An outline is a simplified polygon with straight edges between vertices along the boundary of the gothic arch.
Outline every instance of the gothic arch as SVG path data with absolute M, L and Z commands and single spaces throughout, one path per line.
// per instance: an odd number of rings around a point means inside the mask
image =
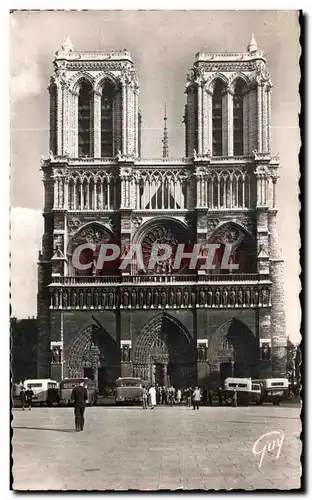
M 244 90 L 246 91 L 249 87 L 250 83 L 250 79 L 244 74 L 242 73 L 234 73 L 229 79 L 229 90 L 232 92 L 234 92 L 236 83 L 240 80 L 241 80 L 244 86 Z
M 231 231 L 231 230 L 238 231 L 242 233 L 242 236 L 246 236 L 252 240 L 255 245 L 256 243 L 253 237 L 249 231 L 243 226 L 238 222 L 234 221 L 224 221 L 226 222 L 220 224 L 212 233 L 209 237 L 208 242 L 209 243 L 217 242 L 217 241 L 221 235 L 222 238 L 222 235 L 226 230 Z M 238 241 L 234 239 L 233 243 L 235 245 L 234 241 Z M 232 241 L 228 241 L 229 243 Z M 233 237 L 234 238 L 234 234 Z
M 177 387 L 183 387 L 195 382 L 196 378 L 196 363 L 197 355 L 196 344 L 186 329 L 179 321 L 168 314 L 163 313 L 156 316 L 145 325 L 141 331 L 134 346 L 133 353 L 133 361 L 134 375 L 150 382 L 155 383 L 153 372 L 153 367 L 160 364 L 170 376 L 170 383 L 172 383 Z
M 120 354 L 119 349 L 116 343 L 103 327 L 96 321 L 92 318 L 82 327 L 68 348 L 68 352 L 66 358 L 66 369 L 67 377 L 84 377 L 84 368 L 92 368 L 97 369 L 107 363 L 114 365 L 119 362 L 119 358 Z
M 215 73 L 214 75 L 210 77 L 207 81 L 206 87 L 208 92 L 213 93 L 215 85 L 216 85 L 217 81 L 219 81 L 226 87 L 228 87 L 229 81 L 229 80 L 224 74 L 220 73 Z
M 215 365 L 232 361 L 238 365 L 241 371 L 241 376 L 252 376 L 258 364 L 259 354 L 259 346 L 256 338 L 244 322 L 236 318 L 232 317 L 221 325 L 213 335 L 208 346 L 207 358 L 210 365 Z
M 86 243 L 87 241 L 86 236 L 88 239 L 88 229 L 92 230 L 89 235 L 89 237 L 94 239 L 94 243 L 97 244 L 101 242 L 106 243 L 110 240 L 114 238 L 114 235 L 110 229 L 105 225 L 96 221 L 91 221 L 81 226 L 72 236 L 69 241 L 67 248 L 67 254 L 71 256 L 73 250 L 77 244 Z M 96 240 L 96 230 L 100 233 Z M 107 237 L 108 238 L 101 240 L 101 236 L 105 237 L 106 235 L 107 232 Z
M 100 94 L 105 84 L 105 82 L 109 82 L 115 89 L 115 91 L 118 87 L 119 83 L 119 79 L 115 77 L 116 76 L 109 72 L 104 72 L 97 76 L 96 81 L 95 79 L 94 86 L 95 92 L 99 93 Z
M 231 272 L 240 273 L 257 273 L 257 244 L 254 238 L 243 226 L 236 222 L 232 221 L 228 221 L 218 226 L 208 238 L 208 243 L 212 243 L 221 244 L 220 248 L 216 250 L 216 256 L 214 262 L 216 269 L 212 270 L 212 274 L 226 274 L 230 271 L 221 267 L 225 243 L 231 245 L 231 262 L 239 267 Z
M 84 72 L 80 72 L 77 74 L 69 80 L 70 89 L 73 94 L 78 93 L 81 85 L 84 81 L 88 83 L 91 87 L 93 90 L 94 86 L 94 79 L 90 73 Z
M 166 226 L 166 224 L 170 224 L 175 225 L 179 228 L 181 232 L 188 236 L 189 241 L 193 241 L 193 236 L 190 232 L 189 227 L 178 219 L 174 217 L 168 216 L 157 216 L 148 221 L 147 221 L 139 227 L 133 237 L 133 242 L 138 243 L 142 243 L 144 238 L 150 230 L 154 229 L 160 226 Z

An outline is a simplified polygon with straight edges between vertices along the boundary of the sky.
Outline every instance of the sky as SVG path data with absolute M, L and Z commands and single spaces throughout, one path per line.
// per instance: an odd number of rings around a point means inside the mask
M 265 52 L 274 87 L 272 93 L 272 150 L 280 155 L 280 177 L 277 187 L 278 228 L 285 265 L 285 304 L 287 333 L 293 342 L 300 341 L 299 264 L 299 174 L 298 155 L 300 144 L 298 121 L 300 102 L 298 91 L 300 77 L 299 62 L 300 53 L 298 15 L 297 11 L 188 11 L 16 11 L 10 15 L 11 135 L 11 294 L 12 314 L 20 318 L 36 316 L 37 272 L 37 261 L 43 229 L 43 189 L 40 157 L 49 152 L 49 106 L 47 86 L 53 71 L 53 56 L 69 35 L 76 50 L 128 49 L 139 73 L 140 91 L 140 105 L 143 120 L 142 139 L 142 157 L 161 157 L 164 102 L 166 98 L 168 119 L 169 151 L 171 156 L 184 156 L 184 127 L 182 120 L 184 111 L 186 75 L 197 52 L 245 52 L 253 32 L 260 48 Z

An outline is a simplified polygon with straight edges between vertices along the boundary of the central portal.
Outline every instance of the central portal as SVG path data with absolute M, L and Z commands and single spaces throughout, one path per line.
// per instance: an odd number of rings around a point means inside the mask
M 148 384 L 166 386 L 173 385 L 177 388 L 185 388 L 191 385 L 195 385 L 197 378 L 197 354 L 196 345 L 191 337 L 182 325 L 176 319 L 165 313 L 158 315 L 145 326 L 139 337 L 134 349 L 133 364 L 134 371 L 133 375 L 142 378 Z

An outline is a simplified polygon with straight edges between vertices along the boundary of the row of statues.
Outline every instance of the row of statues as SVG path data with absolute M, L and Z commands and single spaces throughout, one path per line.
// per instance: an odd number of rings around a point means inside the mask
M 186 287 L 180 288 L 171 287 L 166 289 L 158 288 L 138 289 L 125 289 L 120 292 L 114 289 L 91 289 L 75 291 L 55 291 L 52 296 L 52 308 L 75 309 L 113 309 L 117 307 L 126 308 L 148 308 L 185 307 L 189 308 L 198 307 L 243 307 L 266 306 L 270 306 L 270 291 L 266 288 L 262 288 L 259 292 L 258 287 L 236 288 L 232 287 L 214 288 L 201 288 L 197 291 L 193 288 Z

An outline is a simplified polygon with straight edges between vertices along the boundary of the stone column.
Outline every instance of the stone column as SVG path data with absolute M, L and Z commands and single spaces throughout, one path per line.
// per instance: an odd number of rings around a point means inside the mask
M 202 84 L 199 84 L 197 88 L 197 92 L 198 112 L 198 154 L 201 155 L 203 154 L 203 88 Z
M 284 302 L 284 278 L 283 274 L 284 268 L 284 261 L 281 256 L 281 252 L 279 248 L 278 241 L 277 226 L 276 219 L 277 211 L 273 209 L 269 211 L 269 232 L 270 236 L 269 240 L 270 246 L 270 275 L 272 283 L 271 298 L 271 327 L 272 349 L 272 377 L 286 377 L 287 344 Z
M 257 88 L 257 149 L 258 153 L 263 151 L 262 133 L 262 127 L 263 119 L 262 115 L 263 103 L 263 85 L 258 83 Z
M 101 156 L 101 95 L 102 95 L 100 91 L 94 91 L 93 96 L 94 115 L 93 116 L 94 138 L 94 154 L 95 158 L 100 158 Z
M 64 112 L 63 108 L 64 102 L 64 85 L 58 82 L 56 85 L 57 85 L 57 155 L 62 156 L 63 154 L 63 136 L 64 138 L 63 131 L 63 125 L 64 127 L 63 120 L 63 116 Z

